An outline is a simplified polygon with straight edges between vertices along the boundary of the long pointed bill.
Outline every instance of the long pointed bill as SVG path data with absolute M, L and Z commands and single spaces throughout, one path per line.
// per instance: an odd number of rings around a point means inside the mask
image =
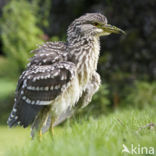
M 122 34 L 126 35 L 126 32 L 122 30 L 121 29 L 116 27 L 117 26 L 113 26 L 109 24 L 105 25 L 103 25 L 102 28 L 105 32 L 111 33 Z

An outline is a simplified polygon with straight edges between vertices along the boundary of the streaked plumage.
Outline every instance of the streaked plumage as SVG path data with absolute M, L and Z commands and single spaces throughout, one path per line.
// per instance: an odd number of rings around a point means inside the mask
M 71 116 L 75 110 L 76 105 L 80 107 L 85 107 L 90 102 L 92 97 L 98 89 L 100 85 L 100 75 L 96 72 L 99 55 L 100 47 L 99 41 L 99 37 L 103 35 L 109 35 L 113 29 L 109 27 L 109 31 L 103 30 L 103 26 L 107 26 L 107 21 L 106 17 L 101 14 L 97 13 L 91 13 L 83 16 L 77 19 L 68 27 L 67 36 L 67 42 L 48 42 L 41 46 L 37 49 L 32 51 L 34 55 L 30 60 L 26 70 L 22 74 L 19 79 L 16 91 L 15 100 L 14 106 L 9 118 L 8 123 L 10 127 L 14 126 L 19 125 L 26 127 L 32 123 L 32 136 L 41 129 L 44 132 L 48 130 L 51 126 L 55 126 L 65 120 L 66 118 Z

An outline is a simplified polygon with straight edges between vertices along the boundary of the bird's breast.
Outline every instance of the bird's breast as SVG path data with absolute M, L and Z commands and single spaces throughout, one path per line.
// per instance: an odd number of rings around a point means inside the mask
M 100 47 L 99 42 L 97 38 L 96 37 L 90 45 L 90 48 L 86 51 L 84 48 L 83 53 L 81 56 L 81 60 L 79 61 L 78 68 L 78 74 L 80 85 L 85 88 L 85 87 L 90 80 L 93 74 L 97 69 L 97 65 L 99 57 Z
M 89 48 L 82 47 L 82 49 L 77 51 L 79 52 L 75 54 L 73 54 L 73 56 L 76 61 L 72 61 L 76 64 L 77 67 L 75 76 L 69 84 L 65 91 L 62 94 L 56 98 L 53 104 L 52 111 L 56 113 L 58 115 L 70 108 L 71 108 L 77 103 L 83 92 L 86 88 L 88 83 L 90 83 L 93 73 L 96 71 L 97 67 L 97 63 L 98 61 L 100 48 L 98 39 L 96 37 L 90 44 L 88 47 Z
M 63 93 L 54 100 L 52 104 L 53 105 L 52 110 L 53 113 L 55 113 L 56 117 L 65 112 L 66 112 L 67 109 L 71 109 L 78 101 L 80 97 L 82 94 L 82 89 L 79 83 L 79 80 L 77 74 L 67 86 Z

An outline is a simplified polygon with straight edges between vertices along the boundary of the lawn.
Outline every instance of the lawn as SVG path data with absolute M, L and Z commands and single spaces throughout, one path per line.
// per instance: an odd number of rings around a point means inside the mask
M 123 144 L 127 146 L 130 151 L 132 144 L 137 148 L 137 152 L 141 151 L 141 147 L 146 147 L 150 150 L 150 147 L 154 148 L 156 154 L 156 126 L 148 126 L 149 122 L 150 123 L 156 124 L 156 108 L 147 108 L 143 110 L 139 110 L 134 108 L 126 108 L 128 109 L 121 110 L 121 109 L 109 114 L 108 116 L 103 115 L 97 118 L 90 117 L 87 119 L 82 118 L 72 121 L 66 122 L 64 126 L 56 127 L 53 140 L 52 141 L 48 134 L 45 135 L 40 142 L 36 140 L 32 141 L 29 136 L 30 129 L 25 129 L 19 128 L 9 129 L 6 127 L 1 127 L 0 132 L 0 149 L 1 155 L 8 156 L 118 156 L 127 155 L 127 153 L 122 153 L 122 149 Z M 144 155 L 146 154 L 144 150 Z
M 12 81 L 8 79 L 4 79 L 0 78 L 0 88 L 1 86 L 0 93 L 0 100 L 3 99 L 4 99 L 14 92 L 16 86 L 16 82 L 14 81 Z

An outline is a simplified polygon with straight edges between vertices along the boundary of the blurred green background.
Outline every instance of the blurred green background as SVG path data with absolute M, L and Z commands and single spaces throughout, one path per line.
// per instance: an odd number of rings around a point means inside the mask
M 156 145 L 156 133 L 147 124 L 155 125 L 156 117 L 156 54 L 156 19 L 155 21 L 156 13 L 155 9 L 156 5 L 155 0 L 63 0 L 0 0 L 0 141 L 0 155 L 4 155 L 5 152 L 9 150 L 5 155 L 16 156 L 22 154 L 26 156 L 43 155 L 63 155 L 71 156 L 76 155 L 96 155 L 101 156 L 105 153 L 106 156 L 117 155 L 121 156 L 122 144 L 130 145 L 132 143 L 143 146 L 152 146 Z M 103 14 L 108 18 L 108 22 L 126 31 L 127 36 L 113 35 L 105 37 L 101 37 L 101 50 L 98 69 L 102 79 L 102 85 L 98 92 L 93 98 L 91 104 L 77 114 L 73 119 L 68 121 L 61 127 L 56 128 L 56 136 L 54 136 L 55 142 L 52 143 L 48 136 L 42 143 L 30 142 L 29 135 L 29 130 L 25 130 L 21 128 L 7 129 L 6 122 L 8 117 L 14 103 L 14 94 L 19 76 L 25 68 L 28 60 L 32 55 L 30 51 L 34 49 L 39 45 L 47 41 L 51 41 L 66 40 L 66 31 L 69 24 L 76 18 L 88 12 L 99 12 Z
M 131 0 L 81 0 L 82 1 L 76 0 L 44 0 L 0 0 L 0 125 L 5 124 L 14 102 L 13 99 L 18 77 L 25 68 L 31 55 L 30 51 L 36 48 L 38 44 L 48 41 L 66 40 L 66 30 L 68 25 L 76 18 L 87 12 L 99 12 L 105 15 L 110 23 L 121 28 L 127 32 L 127 36 L 113 35 L 101 38 L 101 51 L 98 69 L 102 79 L 102 85 L 98 93 L 94 97 L 92 103 L 81 113 L 89 113 L 96 116 L 102 114 L 106 114 L 113 111 L 117 108 L 125 108 L 131 106 L 143 109 L 148 105 L 153 108 L 156 104 L 156 51 L 156 35 L 155 26 L 156 28 L 155 12 L 156 4 L 154 0 L 135 1 Z

